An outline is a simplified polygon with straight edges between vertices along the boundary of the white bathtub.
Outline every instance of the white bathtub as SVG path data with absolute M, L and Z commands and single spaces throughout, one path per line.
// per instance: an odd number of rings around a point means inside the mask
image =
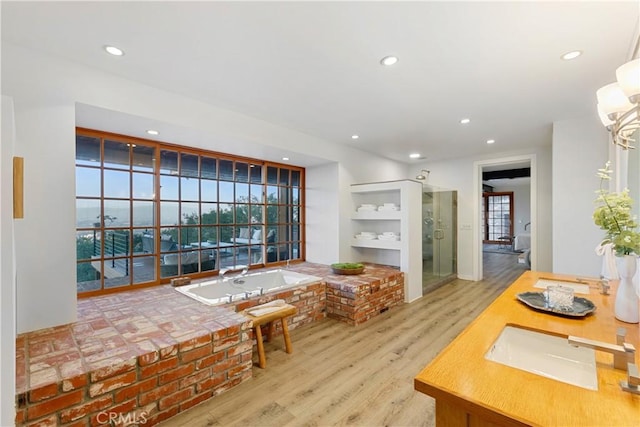
M 177 287 L 175 289 L 179 292 L 196 300 L 208 305 L 216 305 L 230 303 L 273 292 L 321 281 L 321 277 L 303 274 L 287 270 L 277 269 L 249 274 L 239 277 L 236 273 L 224 278 Z

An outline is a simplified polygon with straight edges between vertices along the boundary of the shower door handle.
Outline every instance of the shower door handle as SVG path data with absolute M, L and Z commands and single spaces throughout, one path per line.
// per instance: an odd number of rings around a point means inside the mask
M 444 238 L 444 233 L 443 229 L 435 229 L 434 232 L 434 238 L 438 240 L 440 240 Z

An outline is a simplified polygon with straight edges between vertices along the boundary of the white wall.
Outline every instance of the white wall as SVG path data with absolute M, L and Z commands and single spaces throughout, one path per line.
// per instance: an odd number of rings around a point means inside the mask
M 18 278 L 18 333 L 75 321 L 76 315 L 75 226 L 75 121 L 76 103 L 124 113 L 194 130 L 208 137 L 192 141 L 178 141 L 194 147 L 242 155 L 267 151 L 270 147 L 311 156 L 338 164 L 337 175 L 327 179 L 333 172 L 331 166 L 311 168 L 305 184 L 312 189 L 306 200 L 312 206 L 324 206 L 317 210 L 307 209 L 306 219 L 314 228 L 310 231 L 307 252 L 311 260 L 324 261 L 350 255 L 347 237 L 351 226 L 340 210 L 342 201 L 349 196 L 349 187 L 351 183 L 406 178 L 406 166 L 350 147 L 336 144 L 184 97 L 7 43 L 2 44 L 2 92 L 14 98 L 16 121 L 16 154 L 25 157 L 26 217 L 16 228 L 16 258 Z M 336 197 L 328 201 L 323 195 L 335 192 Z
M 553 272 L 599 277 L 601 269 L 601 258 L 595 254 L 594 249 L 604 237 L 604 232 L 594 225 L 592 218 L 594 208 L 595 192 L 599 186 L 599 179 L 596 175 L 598 169 L 603 167 L 608 158 L 610 146 L 607 132 L 600 122 L 595 114 L 590 117 L 555 122 L 553 128 Z
M 544 271 L 550 271 L 552 267 L 551 246 L 551 146 L 540 146 L 524 151 L 488 154 L 483 156 L 469 157 L 412 165 L 410 172 L 414 176 L 423 168 L 431 171 L 427 184 L 458 191 L 458 277 L 462 279 L 473 280 L 474 276 L 473 260 L 474 256 L 473 230 L 480 232 L 480 224 L 475 224 L 474 211 L 474 199 L 475 195 L 474 180 L 474 163 L 480 161 L 494 161 L 499 162 L 501 158 L 532 155 L 536 157 L 537 177 L 537 216 L 538 226 L 536 231 L 537 235 L 537 269 Z
M 73 261 L 76 257 L 75 240 L 75 128 L 73 104 L 61 105 L 53 103 L 42 104 L 15 97 L 16 144 L 14 153 L 25 158 L 24 180 L 25 194 L 24 200 L 25 218 L 15 223 L 15 238 L 17 278 L 17 317 L 18 333 L 76 321 L 76 269 Z
M 500 185 L 494 186 L 494 191 L 499 192 L 513 192 L 514 200 L 513 230 L 515 235 L 529 232 L 530 228 L 524 229 L 525 225 L 531 221 L 531 203 L 530 199 L 531 193 L 530 188 L 530 184 L 524 183 L 525 184 L 511 185 L 513 184 Z
M 307 168 L 305 175 L 307 183 L 305 192 L 306 198 L 306 259 L 311 262 L 326 264 L 332 263 L 339 252 L 340 240 L 333 238 L 328 240 L 327 236 L 338 236 L 340 227 L 339 214 L 336 208 L 339 204 L 339 197 L 340 193 L 335 190 L 339 188 L 339 180 L 338 173 L 339 167 L 338 163 L 330 163 L 322 166 Z
M 13 228 L 14 223 L 12 211 L 13 195 L 12 181 L 13 183 L 12 162 L 15 136 L 14 132 L 14 125 L 13 102 L 9 97 L 2 96 L 1 113 L 2 111 L 1 124 L 0 167 L 0 228 L 0 365 L 2 369 L 2 375 L 0 375 L 0 426 L 9 426 L 14 424 L 15 414 L 15 356 L 16 352 L 15 343 L 16 320 L 15 305 L 14 247 Z

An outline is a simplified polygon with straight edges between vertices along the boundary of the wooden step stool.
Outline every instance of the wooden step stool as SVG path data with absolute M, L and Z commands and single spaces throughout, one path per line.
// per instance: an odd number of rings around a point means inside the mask
M 259 359 L 259 366 L 264 369 L 266 366 L 266 358 L 264 348 L 261 326 L 267 324 L 268 326 L 267 337 L 266 341 L 269 342 L 272 336 L 274 329 L 274 321 L 280 320 L 282 327 L 285 344 L 286 353 L 292 353 L 292 346 L 287 324 L 286 317 L 296 314 L 297 310 L 295 306 L 287 304 L 283 306 L 278 310 L 259 316 L 254 316 L 245 311 L 241 313 L 253 322 L 253 328 L 255 335 L 257 344 Z

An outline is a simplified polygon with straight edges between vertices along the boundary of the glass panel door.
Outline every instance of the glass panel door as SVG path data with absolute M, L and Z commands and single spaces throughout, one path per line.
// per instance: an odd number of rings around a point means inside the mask
M 423 295 L 439 286 L 456 278 L 457 270 L 457 192 L 441 190 L 425 186 L 423 193 L 422 217 L 423 249 Z

